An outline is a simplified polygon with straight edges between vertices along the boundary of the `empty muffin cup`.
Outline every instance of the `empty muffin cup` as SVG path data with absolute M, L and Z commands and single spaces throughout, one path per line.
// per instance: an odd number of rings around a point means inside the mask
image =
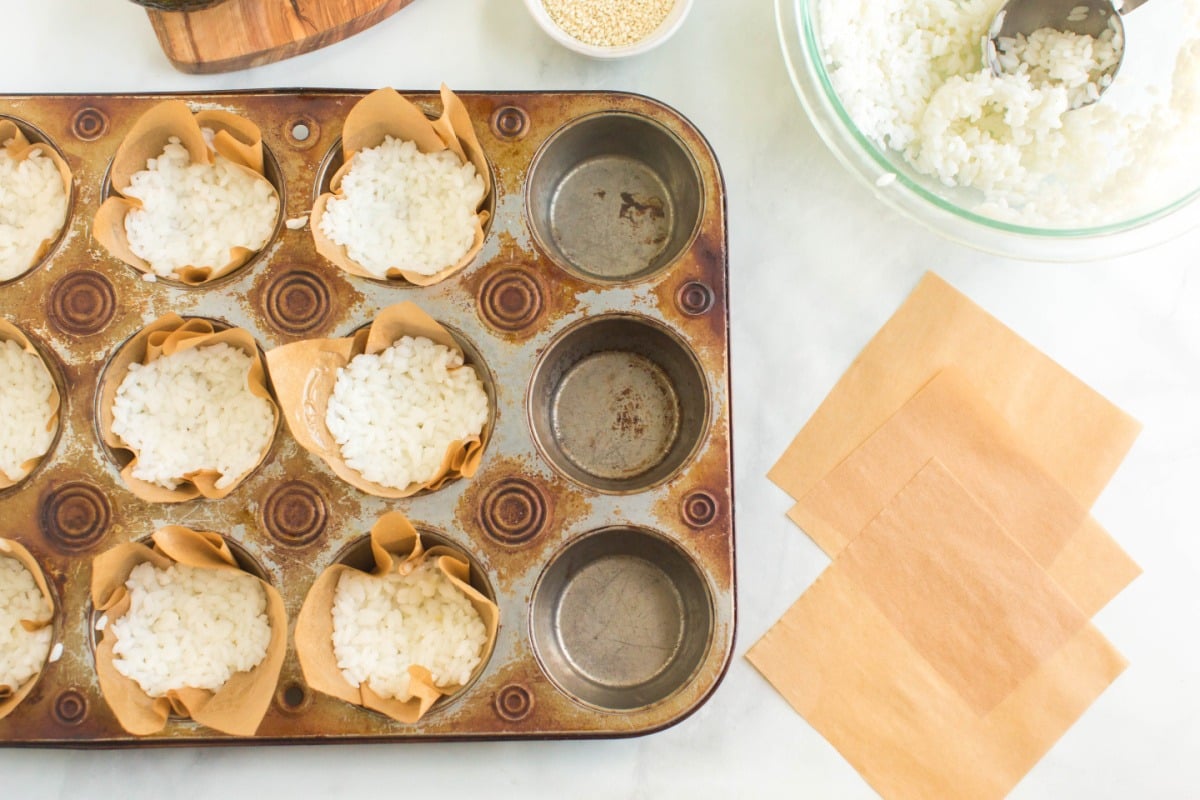
M 568 478 L 600 492 L 617 494 L 641 491 L 669 480 L 694 454 L 706 429 L 709 403 L 705 377 L 696 356 L 678 336 L 653 320 L 627 315 L 611 315 L 589 319 L 570 328 L 547 349 L 534 369 L 527 406 L 535 443 L 552 466 Z
M 535 655 L 546 676 L 563 692 L 586 705 L 615 712 L 639 710 L 667 699 L 691 681 L 708 653 L 714 627 L 713 601 L 707 583 L 693 559 L 668 538 L 643 528 L 614 527 L 597 530 L 571 542 L 554 557 L 535 585 L 530 615 L 530 629 Z
M 561 128 L 541 147 L 530 170 L 526 198 L 527 214 L 536 242 L 559 266 L 587 280 L 603 283 L 635 281 L 651 277 L 674 262 L 690 246 L 704 212 L 702 183 L 695 160 L 679 137 L 658 123 L 643 116 L 621 112 L 606 112 L 584 117 Z

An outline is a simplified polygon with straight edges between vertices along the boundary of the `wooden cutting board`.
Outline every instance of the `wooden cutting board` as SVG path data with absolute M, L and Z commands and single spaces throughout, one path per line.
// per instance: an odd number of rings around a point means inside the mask
M 185 12 L 147 11 L 162 48 L 173 65 L 181 71 L 192 73 L 215 73 L 243 69 L 284 59 L 338 42 L 384 20 L 413 0 L 227 0 L 221 4 L 201 11 Z

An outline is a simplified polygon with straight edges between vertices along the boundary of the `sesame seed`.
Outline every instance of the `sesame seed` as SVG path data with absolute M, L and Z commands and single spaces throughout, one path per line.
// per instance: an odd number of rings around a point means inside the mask
M 648 37 L 664 22 L 675 4 L 675 0 L 543 0 L 543 4 L 549 16 L 564 32 L 583 43 L 603 47 L 616 47 L 632 45 Z

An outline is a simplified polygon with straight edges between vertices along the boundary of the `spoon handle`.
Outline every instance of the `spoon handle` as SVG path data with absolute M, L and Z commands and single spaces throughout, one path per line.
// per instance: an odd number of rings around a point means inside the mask
M 1126 15 L 1135 10 L 1150 0 L 1125 0 L 1120 4 L 1119 13 L 1122 15 Z

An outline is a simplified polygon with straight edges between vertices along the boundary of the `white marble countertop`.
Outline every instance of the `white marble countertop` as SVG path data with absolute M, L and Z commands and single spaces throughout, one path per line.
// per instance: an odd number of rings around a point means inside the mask
M 590 61 L 561 49 L 536 28 L 519 0 L 419 0 L 386 22 L 344 43 L 282 63 L 229 75 L 201 77 L 179 74 L 164 59 L 143 12 L 119 0 L 0 0 L 7 35 L 0 68 L 1 92 L 172 91 L 307 86 L 431 89 L 443 81 L 457 89 L 606 89 L 642 92 L 678 108 L 708 136 L 723 166 L 729 197 L 738 531 L 739 630 L 734 660 L 719 691 L 698 713 L 672 729 L 646 738 L 614 741 L 195 749 L 120 752 L 0 751 L 0 796 L 7 798 L 181 798 L 386 796 L 755 797 L 874 798 L 862 778 L 744 661 L 743 654 L 824 568 L 828 559 L 784 517 L 790 500 L 763 476 L 858 351 L 929 268 L 941 275 L 1144 423 L 1146 429 L 1093 512 L 1146 571 L 1095 620 L 1132 665 L 1017 787 L 1015 798 L 1196 798 L 1200 790 L 1200 536 L 1192 511 L 1200 475 L 1200 231 L 1141 255 L 1093 264 L 1053 265 L 1007 261 L 948 243 L 885 208 L 834 161 L 808 122 L 786 77 L 769 1 L 701 0 L 676 38 L 651 54 L 619 64 Z

